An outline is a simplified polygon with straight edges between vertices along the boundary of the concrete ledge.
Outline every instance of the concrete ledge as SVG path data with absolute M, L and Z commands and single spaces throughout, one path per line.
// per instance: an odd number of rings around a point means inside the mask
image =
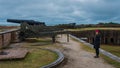
M 120 62 L 120 57 L 117 56 L 112 54 L 111 53 L 104 50 L 100 48 L 100 53 L 101 53 L 116 61 Z M 76 37 L 72 35 L 69 36 L 79 41 L 80 42 L 81 42 L 86 45 L 92 48 L 93 48 L 93 45 L 85 41 L 81 40 L 81 39 Z
M 52 52 L 54 52 L 58 55 L 58 59 L 51 63 L 47 65 L 40 67 L 41 68 L 55 68 L 55 66 L 59 65 L 64 59 L 64 55 L 58 50 L 54 50 L 46 49 L 42 49 L 44 50 L 48 50 Z
M 6 55 L 0 55 L 0 60 L 8 60 L 17 59 L 21 59 L 25 58 L 28 52 L 28 51 L 29 50 L 20 48 L 18 49 L 8 49 L 3 51 L 7 53 Z
M 10 29 L 12 30 L 8 30 L 0 32 L 0 35 L 3 34 L 9 33 L 21 30 L 19 29 Z

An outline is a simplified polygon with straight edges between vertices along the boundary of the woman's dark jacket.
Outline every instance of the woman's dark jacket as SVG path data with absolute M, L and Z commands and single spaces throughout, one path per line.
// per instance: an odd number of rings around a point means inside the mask
M 95 49 L 100 48 L 100 34 L 99 34 L 95 36 L 94 41 L 94 47 Z

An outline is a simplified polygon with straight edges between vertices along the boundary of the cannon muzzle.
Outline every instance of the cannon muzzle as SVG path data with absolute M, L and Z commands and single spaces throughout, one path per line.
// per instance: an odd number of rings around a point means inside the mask
M 41 22 L 32 20 L 24 20 L 12 19 L 7 19 L 7 22 L 17 23 L 21 24 L 22 23 L 26 23 L 30 25 L 44 25 L 45 27 L 45 22 Z

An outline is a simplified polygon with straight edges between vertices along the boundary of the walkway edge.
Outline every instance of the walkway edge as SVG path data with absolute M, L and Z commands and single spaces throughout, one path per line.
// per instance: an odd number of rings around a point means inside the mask
M 52 52 L 54 52 L 58 55 L 58 59 L 51 63 L 47 65 L 40 67 L 41 68 L 52 68 L 60 64 L 64 59 L 64 55 L 62 54 L 63 53 L 56 49 L 55 50 L 47 49 L 42 49 L 44 50 L 48 50 Z
M 111 53 L 100 48 L 100 52 L 105 55 L 114 60 L 120 62 L 120 57 L 117 56 L 112 54 Z M 69 36 L 79 41 L 80 42 L 81 42 L 86 45 L 92 48 L 93 48 L 93 45 L 85 41 L 81 40 L 81 39 L 76 37 L 76 36 L 71 35 Z

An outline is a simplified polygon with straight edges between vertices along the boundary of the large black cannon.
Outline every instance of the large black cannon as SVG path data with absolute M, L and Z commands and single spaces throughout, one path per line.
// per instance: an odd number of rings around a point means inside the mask
M 55 36 L 59 34 L 68 34 L 69 32 L 68 31 L 64 31 L 64 29 L 53 26 L 47 26 L 46 27 L 45 22 L 40 22 L 32 20 L 25 20 L 11 19 L 7 19 L 7 22 L 18 23 L 19 23 L 21 28 L 20 29 L 19 37 L 22 41 L 23 40 L 26 38 L 31 38 L 38 37 L 36 38 L 41 37 L 45 37 L 43 36 L 47 37 L 46 36 L 52 37 L 54 43 L 55 41 Z
M 46 22 L 42 22 L 31 20 L 24 20 L 12 19 L 7 19 L 7 22 L 17 23 L 21 24 L 19 23 L 26 23 L 30 25 L 41 25 L 46 26 L 45 23 Z

